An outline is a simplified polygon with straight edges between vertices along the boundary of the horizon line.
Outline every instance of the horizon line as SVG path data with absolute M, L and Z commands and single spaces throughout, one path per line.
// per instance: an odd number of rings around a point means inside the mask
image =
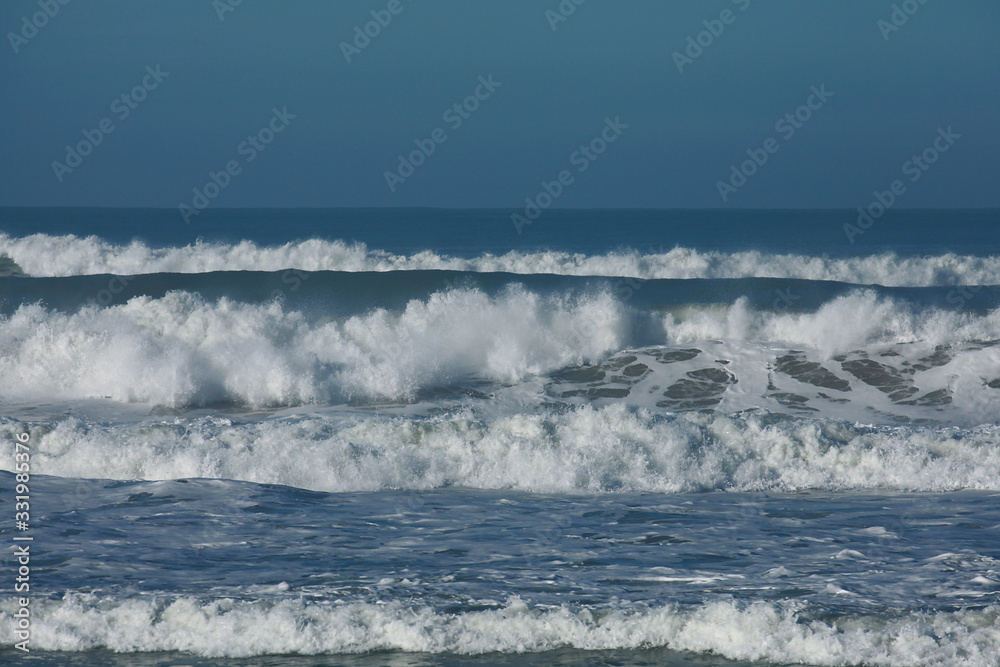
M 255 206 L 251 207 L 212 207 L 201 212 L 203 213 L 227 211 L 300 210 L 375 210 L 381 211 L 404 210 L 455 211 L 518 211 L 509 207 L 447 207 L 425 206 Z M 566 207 L 545 209 L 549 212 L 624 211 L 673 212 L 678 211 L 693 212 L 791 211 L 854 211 L 859 207 L 777 207 L 773 208 L 757 207 L 734 208 L 648 207 Z M 44 206 L 0 205 L 0 210 L 19 209 L 67 209 L 176 211 L 176 206 L 165 207 L 161 206 Z M 893 207 L 891 211 L 1000 211 L 1000 207 Z

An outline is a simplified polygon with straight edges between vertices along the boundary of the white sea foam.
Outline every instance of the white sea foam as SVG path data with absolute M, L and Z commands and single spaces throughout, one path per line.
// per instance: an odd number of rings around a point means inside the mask
M 961 256 L 951 253 L 927 257 L 903 257 L 890 253 L 858 257 L 836 258 L 748 251 L 731 253 L 699 251 L 680 247 L 655 253 L 623 252 L 594 255 L 554 251 L 540 252 L 509 252 L 502 255 L 486 254 L 472 258 L 449 257 L 429 250 L 406 256 L 339 241 L 310 240 L 274 246 L 260 246 L 247 240 L 236 244 L 198 243 L 181 247 L 153 248 L 139 241 L 119 246 L 96 237 L 34 235 L 16 238 L 0 233 L 0 256 L 9 256 L 31 277 L 107 274 L 126 275 L 166 272 L 185 273 L 252 270 L 275 271 L 285 269 L 345 271 L 379 271 L 433 269 L 484 272 L 534 273 L 643 278 L 730 278 L 763 277 L 840 281 L 849 283 L 894 286 L 965 285 L 1000 285 L 1000 257 Z
M 968 489 L 1000 490 L 1000 427 L 862 426 L 834 420 L 789 418 L 763 414 L 720 415 L 689 412 L 673 416 L 613 404 L 603 408 L 582 407 L 564 413 L 481 418 L 465 415 L 424 418 L 316 415 L 241 423 L 223 417 L 178 418 L 109 425 L 68 418 L 54 425 L 29 425 L 33 442 L 32 472 L 66 477 L 132 479 L 224 478 L 335 492 L 462 487 L 560 493 L 756 491 L 879 489 L 935 492 Z M 3 469 L 14 470 L 13 450 L 0 454 Z M 0 429 L 12 435 L 19 423 L 8 419 Z
M 32 609 L 32 649 L 77 651 L 104 648 L 119 652 L 182 651 L 202 656 L 231 657 L 297 653 L 309 655 L 394 650 L 416 652 L 472 654 L 537 652 L 569 647 L 588 650 L 667 648 L 683 651 L 713 652 L 731 659 L 826 665 L 994 665 L 1000 648 L 1000 610 L 921 613 L 904 617 L 861 615 L 836 619 L 810 620 L 800 605 L 781 603 L 717 601 L 690 608 L 671 605 L 657 608 L 541 608 L 514 597 L 499 609 L 459 613 L 441 613 L 425 606 L 405 606 L 394 601 L 386 604 L 305 602 L 299 599 L 239 601 L 230 599 L 202 600 L 190 597 L 167 599 L 98 597 L 90 594 L 67 594 L 60 600 L 34 599 Z M 14 612 L 16 600 L 0 601 L 5 617 Z
M 909 346 L 903 350 L 1000 339 L 1000 309 L 984 315 L 933 310 L 915 311 L 909 306 L 863 292 L 836 298 L 813 313 L 777 313 L 752 310 L 742 299 L 729 306 L 692 308 L 666 315 L 634 310 L 606 293 L 577 296 L 540 296 L 515 285 L 495 297 L 474 289 L 452 289 L 410 302 L 402 312 L 376 310 L 336 321 L 284 308 L 280 302 L 248 304 L 222 299 L 213 303 L 188 292 L 172 292 L 161 298 L 139 297 L 105 309 L 89 307 L 71 315 L 36 304 L 22 305 L 10 317 L 0 317 L 0 373 L 17 381 L 0 385 L 0 401 L 7 403 L 105 398 L 178 407 L 228 402 L 260 407 L 378 399 L 411 400 L 423 389 L 448 386 L 473 379 L 513 385 L 566 366 L 595 361 L 621 350 L 648 345 L 690 345 L 705 341 L 730 341 L 726 356 L 745 369 L 741 382 L 754 375 L 767 385 L 767 354 L 781 346 L 810 350 L 819 358 L 873 346 Z M 984 394 L 983 382 L 1000 376 L 1000 352 L 990 347 L 955 359 L 942 381 L 963 392 L 970 410 L 979 409 L 977 393 Z
M 826 357 L 871 345 L 909 344 L 920 341 L 933 345 L 975 341 L 990 341 L 1000 339 L 1000 309 L 981 315 L 936 309 L 915 309 L 903 303 L 879 297 L 872 291 L 858 290 L 851 294 L 835 298 L 811 313 L 777 313 L 753 310 L 742 297 L 729 306 L 711 308 L 697 307 L 685 309 L 668 317 L 665 326 L 668 341 L 674 344 L 686 344 L 699 341 L 721 339 L 774 342 L 815 349 Z
M 209 303 L 193 293 L 175 292 L 157 300 L 142 296 L 110 309 L 88 308 L 71 315 L 34 305 L 22 305 L 11 317 L 0 319 L 0 372 L 19 381 L 0 386 L 0 400 L 19 402 L 34 399 L 108 398 L 174 406 L 232 401 L 255 405 L 283 405 L 349 398 L 353 396 L 406 398 L 422 387 L 441 386 L 471 376 L 508 383 L 564 365 L 594 359 L 622 347 L 634 337 L 633 319 L 623 305 L 604 293 L 581 299 L 543 298 L 515 287 L 493 298 L 475 290 L 453 290 L 410 302 L 403 312 L 376 311 L 338 321 L 311 322 L 299 311 L 286 312 L 279 303 L 249 305 L 225 300 Z

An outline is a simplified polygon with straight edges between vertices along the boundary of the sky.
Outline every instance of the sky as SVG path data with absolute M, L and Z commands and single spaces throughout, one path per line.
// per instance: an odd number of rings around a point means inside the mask
M 988 0 L 338 0 L 5 0 L 0 5 L 0 146 L 0 206 L 179 207 L 210 199 L 212 207 L 525 207 L 547 193 L 557 208 L 855 208 L 891 194 L 898 208 L 1000 208 L 1000 122 L 1000 2 Z

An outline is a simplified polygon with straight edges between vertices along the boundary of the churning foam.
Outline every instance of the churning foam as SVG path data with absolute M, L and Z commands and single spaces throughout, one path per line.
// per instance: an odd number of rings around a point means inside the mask
M 919 342 L 928 346 L 1000 339 L 1000 309 L 984 315 L 914 308 L 864 291 L 836 298 L 812 313 L 778 313 L 752 310 L 742 299 L 729 306 L 692 308 L 668 314 L 639 311 L 602 292 L 579 296 L 541 296 L 514 285 L 495 297 L 474 289 L 452 289 L 409 302 L 403 311 L 378 310 L 334 321 L 319 314 L 285 309 L 281 303 L 249 304 L 223 299 L 211 302 L 189 292 L 172 292 L 161 298 L 139 297 L 109 308 L 87 307 L 72 315 L 35 304 L 22 305 L 10 317 L 0 317 L 0 372 L 19 381 L 0 385 L 0 400 L 9 403 L 104 398 L 179 407 L 227 402 L 253 406 L 278 406 L 377 399 L 409 400 L 423 390 L 476 379 L 511 385 L 564 367 L 598 360 L 620 350 L 651 345 L 686 345 L 709 340 L 747 341 L 754 345 L 789 345 L 827 356 L 868 346 Z
M 731 306 L 710 308 L 692 307 L 667 317 L 664 324 L 667 342 L 680 345 L 715 339 L 771 342 L 817 350 L 824 357 L 874 345 L 888 346 L 921 342 L 931 345 L 949 345 L 972 341 L 991 341 L 1000 339 L 1000 309 L 981 315 L 936 309 L 915 308 L 903 302 L 878 297 L 873 291 L 860 289 L 850 294 L 834 298 L 812 313 L 779 313 L 753 310 L 744 298 L 737 299 Z
M 284 310 L 279 302 L 255 306 L 222 299 L 212 304 L 188 292 L 173 292 L 160 299 L 137 297 L 120 306 L 105 309 L 87 308 L 71 315 L 36 305 L 22 305 L 12 316 L 0 319 L 0 338 L 7 342 L 0 352 L 0 371 L 20 380 L 0 387 L 0 399 L 17 402 L 34 399 L 106 398 L 180 406 L 227 401 L 259 406 L 297 404 L 365 397 L 407 398 L 423 387 L 443 386 L 471 376 L 509 383 L 565 365 L 595 359 L 625 346 L 633 337 L 634 314 L 606 293 L 580 298 L 542 297 L 515 287 L 494 298 L 476 290 L 451 290 L 410 302 L 402 313 L 379 310 L 338 321 L 311 320 L 301 312 Z
M 901 618 L 859 615 L 848 618 L 813 620 L 796 603 L 714 601 L 695 607 L 630 608 L 539 608 L 515 597 L 498 609 L 459 613 L 440 613 L 429 607 L 388 604 L 307 602 L 300 599 L 239 601 L 230 599 L 202 600 L 190 597 L 167 599 L 101 597 L 71 593 L 58 600 L 39 599 L 32 604 L 32 647 L 38 650 L 84 651 L 101 647 L 120 652 L 182 651 L 209 657 L 241 657 L 272 654 L 336 654 L 394 650 L 417 652 L 472 654 L 538 652 L 568 647 L 597 650 L 667 647 L 678 651 L 714 652 L 731 659 L 831 665 L 993 665 L 1000 650 L 1000 611 L 995 606 L 979 611 L 921 613 Z M 15 599 L 0 601 L 5 616 L 14 611 Z
M 486 254 L 469 259 L 442 255 L 430 250 L 406 256 L 341 241 L 310 240 L 274 246 L 260 246 L 247 240 L 234 244 L 201 242 L 181 247 L 154 248 L 138 241 L 119 246 L 96 237 L 34 235 L 16 238 L 0 233 L 0 256 L 8 256 L 32 277 L 102 274 L 199 273 L 214 271 L 275 271 L 293 268 L 308 271 L 359 271 L 442 270 L 646 278 L 727 278 L 764 277 L 819 280 L 892 286 L 1000 285 L 1000 257 L 961 256 L 951 253 L 928 257 L 902 257 L 889 253 L 861 257 L 835 258 L 751 251 L 731 253 L 705 252 L 679 247 L 660 253 L 618 252 L 596 255 L 561 252 L 509 252 L 502 255 Z
M 33 443 L 32 472 L 66 477 L 132 479 L 222 478 L 337 492 L 460 487 L 563 493 L 844 490 L 869 489 L 934 492 L 967 489 L 1000 490 L 1000 427 L 863 426 L 843 421 L 781 417 L 765 413 L 728 415 L 689 412 L 671 416 L 618 404 L 598 409 L 587 406 L 563 413 L 521 414 L 492 418 L 458 415 L 423 418 L 314 415 L 240 423 L 221 417 L 180 418 L 111 425 L 66 419 L 54 425 L 29 425 Z M 0 457 L 4 469 L 14 470 L 13 451 Z M 21 424 L 9 419 L 0 429 L 12 434 Z

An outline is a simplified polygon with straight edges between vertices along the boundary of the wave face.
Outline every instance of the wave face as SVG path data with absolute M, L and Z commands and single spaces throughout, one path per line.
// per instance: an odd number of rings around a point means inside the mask
M 392 271 L 439 270 L 618 277 L 645 279 L 711 279 L 764 277 L 896 286 L 1000 285 L 1000 257 L 947 254 L 911 257 L 888 253 L 836 258 L 786 253 L 704 251 L 686 247 L 662 248 L 652 252 L 626 251 L 590 254 L 561 251 L 515 251 L 464 258 L 428 250 L 411 254 L 397 254 L 341 241 L 309 240 L 268 246 L 246 241 L 234 244 L 201 242 L 185 246 L 151 247 L 137 240 L 120 246 L 95 237 L 33 235 L 16 238 L 0 233 L 0 255 L 10 258 L 18 268 L 8 267 L 5 273 L 12 276 L 21 271 L 33 277 L 59 277 L 100 274 L 131 275 L 154 273 L 201 273 L 217 271 L 279 271 L 293 268 L 304 271 Z
M 798 605 L 766 603 L 743 604 L 719 601 L 688 609 L 673 605 L 642 610 L 539 608 L 513 597 L 498 609 L 445 615 L 427 607 L 410 607 L 399 604 L 323 604 L 301 600 L 243 601 L 228 599 L 205 601 L 187 597 L 170 600 L 104 598 L 86 594 L 71 594 L 58 601 L 39 601 L 34 628 L 36 646 L 43 650 L 80 651 L 107 648 L 121 652 L 181 651 L 209 657 L 245 657 L 280 653 L 305 655 L 391 651 L 468 654 L 541 652 L 570 647 L 589 650 L 632 649 L 665 646 L 678 651 L 711 652 L 732 659 L 832 665 L 993 665 L 1000 648 L 999 610 L 927 613 L 891 620 L 865 615 L 838 623 L 804 618 Z M 6 615 L 16 609 L 9 599 L 0 603 Z
M 661 493 L 829 490 L 948 491 L 965 489 L 1000 490 L 1000 427 L 863 426 L 835 420 L 804 420 L 767 414 L 715 415 L 691 411 L 673 417 L 618 404 L 602 408 L 580 407 L 567 412 L 486 418 L 467 414 L 422 418 L 329 415 L 284 417 L 249 422 L 219 417 L 150 420 L 107 426 L 73 418 L 32 427 L 37 450 L 33 461 L 36 473 L 74 478 L 155 479 L 201 478 L 236 479 L 322 491 L 345 492 L 462 487 L 556 493 Z M 3 454 L 4 467 L 13 469 L 13 453 Z M 11 421 L 2 428 L 11 435 L 19 426 Z

